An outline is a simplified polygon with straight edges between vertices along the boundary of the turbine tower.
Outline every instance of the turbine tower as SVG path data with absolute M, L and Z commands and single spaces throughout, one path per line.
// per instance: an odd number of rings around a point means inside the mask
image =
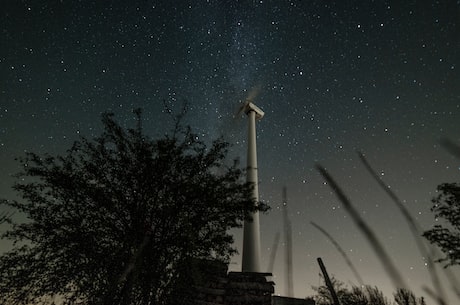
M 247 163 L 247 181 L 253 185 L 252 199 L 255 205 L 259 201 L 258 186 L 257 156 L 256 143 L 256 119 L 259 120 L 264 116 L 264 112 L 249 100 L 247 100 L 241 109 L 247 115 L 249 120 L 248 129 L 248 140 Z M 252 219 L 244 221 L 243 249 L 242 256 L 242 272 L 261 272 L 260 261 L 260 236 L 259 213 L 256 211 L 250 215 Z

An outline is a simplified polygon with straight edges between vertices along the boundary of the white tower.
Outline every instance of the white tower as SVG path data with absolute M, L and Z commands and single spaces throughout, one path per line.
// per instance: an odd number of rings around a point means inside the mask
M 252 197 L 255 205 L 259 201 L 258 186 L 257 152 L 256 147 L 256 119 L 259 120 L 264 116 L 264 112 L 250 101 L 246 101 L 242 109 L 245 112 L 249 119 L 248 130 L 248 143 L 247 166 L 247 182 L 253 183 L 253 190 Z M 252 220 L 245 220 L 244 227 L 242 261 L 242 272 L 261 272 L 260 261 L 260 236 L 259 213 L 255 212 L 251 214 Z

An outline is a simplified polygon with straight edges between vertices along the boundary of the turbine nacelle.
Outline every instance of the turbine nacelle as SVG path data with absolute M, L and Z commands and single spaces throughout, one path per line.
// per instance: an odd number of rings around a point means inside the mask
M 258 107 L 249 100 L 245 100 L 247 101 L 241 106 L 239 113 L 243 112 L 246 114 L 247 114 L 252 111 L 254 111 L 256 115 L 256 119 L 260 120 L 264 115 L 264 112 Z

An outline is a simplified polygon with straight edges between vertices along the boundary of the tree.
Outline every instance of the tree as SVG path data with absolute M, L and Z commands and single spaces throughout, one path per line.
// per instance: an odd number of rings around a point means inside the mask
M 367 285 L 361 287 L 353 286 L 352 285 L 351 290 L 342 282 L 331 276 L 331 281 L 338 298 L 341 305 L 388 305 L 390 304 L 383 294 L 378 288 Z M 333 300 L 329 290 L 326 285 L 311 288 L 318 294 L 313 297 L 317 305 L 328 305 L 333 304 Z
M 312 298 L 314 299 L 316 304 L 319 305 L 326 305 L 333 304 L 333 299 L 330 291 L 326 284 L 319 286 L 312 286 L 312 288 L 316 293 L 316 295 Z M 348 293 L 347 287 L 346 287 L 344 283 L 337 279 L 333 276 L 330 277 L 331 283 L 340 301 L 342 301 L 343 295 Z M 322 274 L 320 278 L 323 278 Z
M 445 221 L 445 224 L 434 225 L 433 228 L 428 230 L 423 233 L 423 236 L 429 240 L 433 244 L 439 247 L 445 255 L 445 257 L 439 259 L 438 262 L 447 262 L 446 267 L 460 264 L 460 184 L 456 183 L 443 183 L 437 187 L 438 196 L 431 200 L 434 204 L 431 210 L 435 215 L 436 220 L 441 219 Z
M 341 305 L 389 305 L 394 303 L 384 296 L 382 291 L 377 287 L 368 285 L 360 286 L 353 286 L 349 289 L 344 283 L 332 277 L 331 280 L 339 299 Z M 413 292 L 407 289 L 397 289 L 396 293 L 393 293 L 395 304 L 400 305 L 424 305 L 426 304 L 423 297 L 417 298 Z M 311 287 L 318 294 L 312 297 L 316 302 L 317 305 L 330 305 L 334 303 L 327 287 L 324 285 L 317 287 Z
M 383 294 L 377 287 L 374 287 L 367 285 L 363 287 L 363 289 L 367 297 L 368 297 L 369 304 L 376 305 L 388 305 L 390 304 L 386 297 Z
M 255 205 L 251 198 L 252 185 L 242 182 L 242 172 L 235 161 L 231 166 L 225 159 L 229 145 L 221 139 L 215 141 L 208 147 L 188 128 L 183 127 L 179 115 L 172 133 L 157 140 L 150 139 L 143 133 L 141 111 L 136 111 L 136 128 L 124 130 L 115 120 L 113 114 L 104 114 L 102 118 L 104 129 L 102 135 L 91 140 L 82 137 L 62 156 L 39 155 L 31 152 L 19 159 L 24 168 L 13 187 L 23 200 L 17 201 L 2 200 L 2 204 L 13 208 L 27 217 L 25 222 L 13 222 L 11 228 L 1 236 L 14 242 L 14 248 L 0 257 L 0 303 L 21 304 L 39 303 L 50 304 L 54 296 L 59 296 L 67 304 L 165 304 L 178 279 L 184 263 L 191 259 L 212 259 L 227 262 L 236 250 L 232 247 L 233 237 L 228 233 L 229 229 L 241 226 L 242 220 L 256 210 L 265 210 L 265 205 Z
M 414 295 L 412 291 L 405 289 L 399 288 L 395 294 L 394 292 L 394 299 L 397 305 L 424 305 L 426 304 L 423 297 L 418 298 Z

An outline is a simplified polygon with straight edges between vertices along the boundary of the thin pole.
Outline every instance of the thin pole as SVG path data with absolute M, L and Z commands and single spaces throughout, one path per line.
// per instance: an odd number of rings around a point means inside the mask
M 326 269 L 323 263 L 321 258 L 317 258 L 319 265 L 324 277 L 326 285 L 330 292 L 334 303 L 334 305 L 340 305 L 340 303 L 334 288 L 331 281 L 329 277 Z

